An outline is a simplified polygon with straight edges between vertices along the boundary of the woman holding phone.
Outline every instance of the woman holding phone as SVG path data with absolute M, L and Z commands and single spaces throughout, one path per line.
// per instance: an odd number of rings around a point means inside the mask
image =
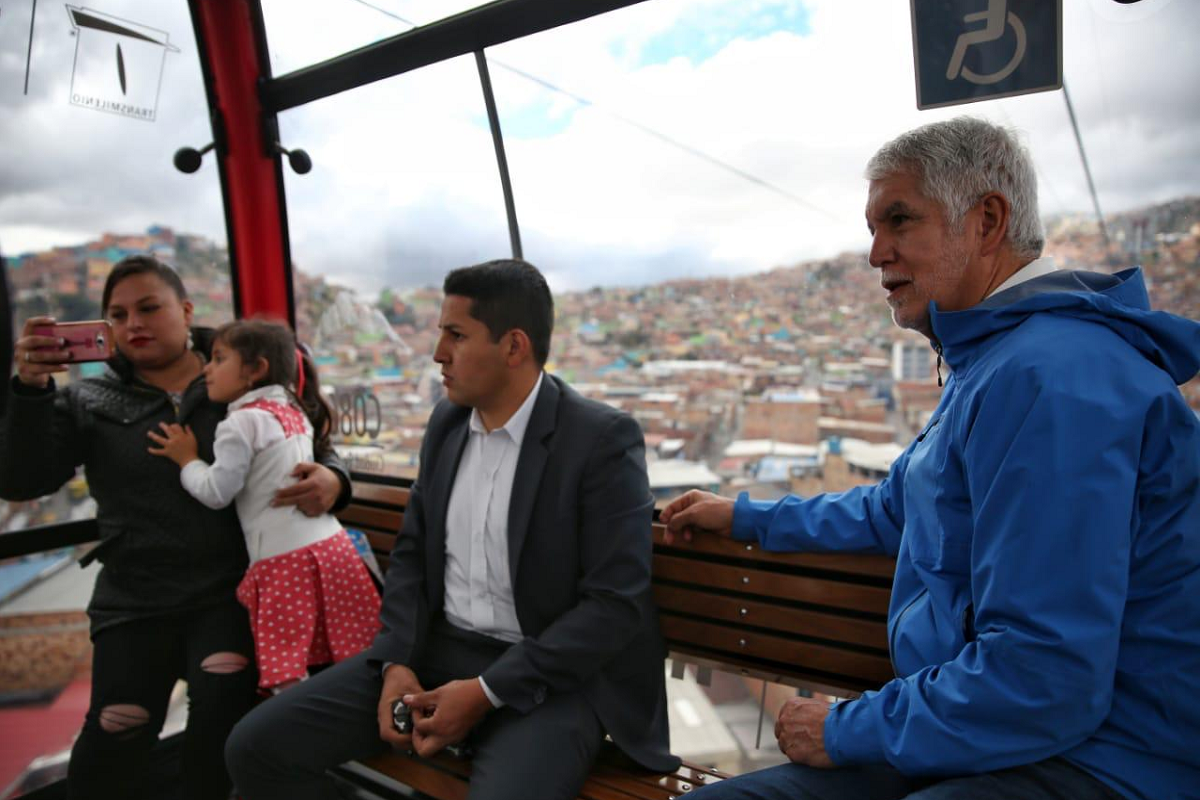
M 173 463 L 148 453 L 147 432 L 164 423 L 187 424 L 196 434 L 201 455 L 211 461 L 214 430 L 225 415 L 225 406 L 208 400 L 203 374 L 212 332 L 191 328 L 193 310 L 182 281 L 171 268 L 149 256 L 131 256 L 114 265 L 103 290 L 101 313 L 111 322 L 117 351 L 103 375 L 56 388 L 51 374 L 64 370 L 72 355 L 61 338 L 34 333 L 55 321 L 46 317 L 27 319 L 14 349 L 17 372 L 0 429 L 0 497 L 11 500 L 32 499 L 58 490 L 83 464 L 96 508 L 101 543 L 84 558 L 103 563 L 88 609 L 94 648 L 91 703 L 67 769 L 69 797 L 136 797 L 176 679 L 187 679 L 190 705 L 183 748 L 184 796 L 204 800 L 226 799 L 231 787 L 222 756 L 228 732 L 254 701 L 257 676 L 247 616 L 234 594 L 248 563 L 243 537 L 234 508 L 208 509 L 183 490 Z M 323 513 L 349 498 L 349 481 L 334 453 L 316 454 L 321 464 L 299 464 L 294 475 L 300 480 L 276 494 L 276 504 L 294 504 L 307 514 Z

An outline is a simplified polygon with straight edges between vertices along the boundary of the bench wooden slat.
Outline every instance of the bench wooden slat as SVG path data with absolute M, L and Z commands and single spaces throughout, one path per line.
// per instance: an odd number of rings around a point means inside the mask
M 675 796 L 686 793 L 699 786 L 717 782 L 724 779 L 719 772 L 684 761 L 674 773 L 662 775 L 620 768 L 601 763 L 594 769 L 590 780 L 606 784 L 641 797 L 663 797 L 665 793 Z
M 337 517 L 345 527 L 354 527 L 392 533 L 394 535 L 398 530 L 398 524 L 403 515 L 394 510 L 377 508 L 363 505 L 357 505 L 353 504 L 337 513 Z
M 715 769 L 684 761 L 675 774 L 684 780 L 694 785 L 700 785 L 725 779 L 733 776 Z
M 582 786 L 579 796 L 580 800 L 646 800 L 677 797 L 697 786 L 722 780 L 721 774 L 697 765 L 683 764 L 675 773 L 663 775 L 627 770 L 600 763 Z M 470 767 L 469 762 L 442 755 L 424 759 L 401 753 L 389 753 L 362 760 L 363 764 L 400 783 L 432 796 L 449 800 L 462 800 L 466 798 Z
M 652 792 L 654 797 L 674 797 L 688 790 L 680 788 L 683 784 L 672 775 L 654 776 L 660 779 L 653 784 L 640 781 L 630 773 L 611 771 L 593 771 L 584 785 L 580 794 L 587 797 L 598 797 L 601 793 L 601 787 L 618 792 L 622 798 L 647 796 Z
M 694 645 L 676 642 L 669 645 L 669 656 L 686 664 L 692 664 L 731 674 L 819 693 L 842 697 L 855 697 L 867 690 L 878 689 L 884 681 L 877 678 L 867 680 L 848 675 L 843 672 L 833 674 L 809 670 L 805 666 L 774 664 L 762 661 L 738 657 L 727 652 L 713 652 Z
M 356 481 L 352 483 L 353 502 L 368 501 L 401 508 L 406 507 L 409 495 L 409 489 L 403 487 L 373 483 L 365 481 Z
M 653 560 L 653 572 L 655 579 L 666 579 L 680 583 L 713 587 L 746 594 L 780 598 L 794 601 L 886 615 L 890 594 L 889 589 L 845 583 L 831 580 L 715 563 L 668 555 L 656 554 Z
M 394 545 L 396 539 L 395 534 L 381 533 L 368 530 L 365 534 L 371 547 L 373 552 L 378 556 L 387 556 L 391 551 Z
M 783 665 L 803 664 L 811 670 L 851 676 L 867 681 L 878 680 L 880 684 L 894 676 L 889 657 L 858 652 L 836 647 L 685 618 L 668 613 L 661 613 L 660 621 L 668 646 L 674 648 L 680 644 L 693 647 L 712 653 L 722 652 L 748 659 L 761 659 Z
M 688 543 L 664 544 L 662 524 L 654 524 L 653 589 L 663 631 L 673 656 L 773 681 L 843 693 L 877 687 L 893 676 L 887 653 L 886 615 L 895 560 L 881 556 L 769 553 L 757 545 L 701 534 Z M 603 756 L 581 789 L 579 800 L 667 800 L 726 777 L 717 771 L 686 762 L 672 774 L 660 775 L 637 771 L 618 759 Z M 337 515 L 344 526 L 363 530 L 384 572 L 408 501 L 409 489 L 370 482 L 369 477 L 354 481 L 352 502 Z M 446 800 L 466 800 L 471 763 L 443 755 L 429 760 L 393 753 L 362 760 L 361 764 L 425 795 Z
M 590 775 L 579 790 L 578 800 L 642 800 L 649 797 L 660 798 L 672 798 L 678 795 L 659 789 L 654 795 L 644 794 L 639 791 L 642 787 L 635 785 L 614 786 L 598 779 L 595 775 Z M 625 791 L 629 788 L 633 791 Z
M 877 582 L 890 584 L 895 568 L 895 559 L 887 556 L 862 554 L 790 553 L 768 552 L 755 543 L 738 542 L 728 538 L 709 534 L 698 534 L 688 543 L 666 544 L 664 540 L 665 526 L 660 523 L 653 523 L 653 538 L 656 551 L 678 551 L 682 553 L 703 553 L 750 560 L 836 572 L 873 579 Z
M 468 786 L 465 774 L 447 770 L 443 761 L 418 759 L 399 753 L 388 753 L 361 760 L 362 763 L 404 785 L 412 788 L 424 794 L 443 800 L 466 800 Z
M 653 590 L 656 603 L 661 610 L 701 615 L 714 620 L 746 625 L 870 647 L 887 650 L 886 622 L 872 621 L 834 614 L 786 607 L 750 599 L 721 596 L 660 583 L 656 583 Z

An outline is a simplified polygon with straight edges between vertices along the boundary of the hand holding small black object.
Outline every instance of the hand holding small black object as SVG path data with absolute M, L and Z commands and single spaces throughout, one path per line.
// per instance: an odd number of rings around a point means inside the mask
M 392 705 L 391 709 L 394 728 L 399 733 L 403 735 L 408 735 L 412 733 L 412 712 L 408 705 L 405 704 L 402 699 L 397 699 Z

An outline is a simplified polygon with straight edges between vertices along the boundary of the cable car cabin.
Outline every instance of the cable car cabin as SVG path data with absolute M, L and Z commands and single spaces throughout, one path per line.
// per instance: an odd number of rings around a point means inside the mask
M 1200 79 L 1200 61 L 1178 38 L 1200 22 L 1200 6 L 1167 0 L 1063 0 L 1038 10 L 1012 1 L 1003 25 L 984 36 L 952 13 L 926 18 L 919 2 L 792 0 L 498 0 L 488 3 L 423 0 L 99 0 L 91 7 L 26 2 L 0 8 L 0 85 L 6 108 L 0 187 L 0 245 L 13 339 L 30 316 L 97 320 L 107 272 L 125 255 L 150 253 L 175 266 L 187 286 L 193 323 L 205 327 L 257 315 L 288 322 L 311 351 L 333 410 L 333 443 L 353 475 L 353 499 L 338 518 L 366 541 L 383 569 L 407 505 L 426 419 L 443 392 L 433 353 L 444 274 L 454 267 L 513 255 L 540 267 L 555 293 L 556 320 L 547 370 L 635 417 L 644 432 L 650 484 L 659 506 L 691 487 L 758 498 L 817 494 L 880 481 L 941 399 L 938 357 L 921 338 L 894 327 L 866 255 L 864 162 L 880 143 L 922 123 L 968 112 L 1021 130 L 1035 156 L 1048 252 L 1067 268 L 1145 267 L 1155 308 L 1200 318 L 1200 143 L 1177 132 L 1194 129 L 1200 109 L 1174 96 Z M 796 692 L 850 697 L 891 679 L 886 623 L 894 561 L 879 555 L 768 554 L 756 546 L 701 535 L 693 545 L 668 544 L 654 521 L 653 590 L 664 636 L 672 748 L 685 762 L 675 774 L 649 775 L 606 752 L 580 795 L 598 800 L 682 795 L 699 785 L 784 760 L 771 736 L 775 713 Z M 83 470 L 51 496 L 0 503 L 0 728 L 11 734 L 0 751 L 0 796 L 64 797 L 66 759 L 87 707 L 91 678 L 86 605 L 99 567 L 74 565 L 100 538 Z M 344 765 L 334 775 L 353 796 L 465 798 L 470 759 L 395 754 Z M 155 758 L 161 797 L 175 791 L 187 703 L 177 690 Z M 104 365 L 84 362 L 57 377 L 59 385 L 96 376 Z M 1180 387 L 1200 415 L 1200 382 Z

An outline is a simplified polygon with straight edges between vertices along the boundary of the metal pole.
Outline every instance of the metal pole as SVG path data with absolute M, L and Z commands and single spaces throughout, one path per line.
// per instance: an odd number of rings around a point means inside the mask
M 767 683 L 765 679 L 762 682 L 760 698 L 760 705 L 757 729 L 756 730 L 756 740 L 755 749 L 761 749 L 761 743 L 762 726 L 765 713 L 765 703 L 767 687 Z
M 1097 220 L 1106 245 L 1110 242 L 1099 204 L 1098 198 L 1081 136 L 1065 80 L 1063 80 L 1063 94 L 1072 127 L 1079 151 L 1089 190 L 1092 199 Z
M 30 69 L 31 56 L 36 10 L 37 0 L 33 0 L 31 12 L 29 40 L 25 73 L 24 94 L 28 95 L 28 89 Z
M 523 256 L 511 184 L 499 120 L 486 59 L 482 50 L 476 50 L 475 57 L 491 130 L 504 197 L 510 240 L 513 257 L 521 260 Z

